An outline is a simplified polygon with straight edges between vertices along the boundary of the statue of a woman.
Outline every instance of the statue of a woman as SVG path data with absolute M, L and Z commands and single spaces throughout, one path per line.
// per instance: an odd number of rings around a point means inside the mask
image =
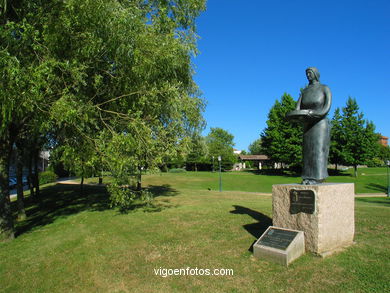
M 306 70 L 306 75 L 309 82 L 308 86 L 303 89 L 297 104 L 296 110 L 292 111 L 287 114 L 287 118 L 291 120 L 303 123 L 303 159 L 302 184 L 317 184 L 323 182 L 328 176 L 327 167 L 330 142 L 330 127 L 329 122 L 326 116 L 330 109 L 331 103 L 331 92 L 329 88 L 319 82 L 320 73 L 316 67 L 311 67 Z

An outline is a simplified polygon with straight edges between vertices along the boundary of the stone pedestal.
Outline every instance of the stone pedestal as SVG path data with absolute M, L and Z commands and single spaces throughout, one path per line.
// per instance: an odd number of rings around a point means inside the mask
M 303 231 L 305 236 L 305 246 L 308 251 L 324 256 L 328 255 L 335 251 L 352 244 L 354 236 L 354 183 L 326 183 L 324 184 L 309 185 L 291 184 L 287 184 L 273 185 L 273 225 L 284 228 Z M 312 213 L 300 212 L 294 214 L 290 213 L 291 198 L 290 191 L 293 190 L 312 190 L 314 193 L 314 210 Z

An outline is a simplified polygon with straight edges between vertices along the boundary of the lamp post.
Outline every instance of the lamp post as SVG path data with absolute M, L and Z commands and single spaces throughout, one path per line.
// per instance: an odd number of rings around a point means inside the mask
M 389 172 L 390 160 L 387 160 L 387 183 L 388 187 L 387 192 L 387 197 L 390 197 L 390 181 Z
M 222 192 L 222 185 L 221 170 L 221 156 L 218 156 L 219 166 L 219 191 Z
M 214 156 L 212 156 L 212 172 L 214 172 Z

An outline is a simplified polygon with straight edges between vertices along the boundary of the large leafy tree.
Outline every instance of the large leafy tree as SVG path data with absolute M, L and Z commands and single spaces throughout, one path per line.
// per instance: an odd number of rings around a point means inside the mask
M 14 1 L 2 1 L 1 10 L 0 44 L 1 104 L 0 147 L 0 238 L 10 238 L 14 234 L 8 193 L 8 165 L 11 148 L 27 121 L 39 124 L 46 119 L 54 121 L 58 130 L 72 138 L 62 140 L 83 163 L 90 159 L 84 156 L 93 152 L 73 149 L 75 138 L 80 146 L 93 146 L 105 165 L 120 168 L 124 166 L 112 163 L 113 157 L 121 153 L 122 142 L 128 149 L 126 162 L 133 162 L 128 168 L 157 164 L 163 156 L 179 152 L 188 146 L 188 136 L 202 127 L 202 112 L 204 105 L 192 76 L 191 55 L 196 54 L 195 19 L 205 7 L 205 0 L 171 1 L 160 0 L 148 1 L 97 0 L 65 1 L 18 0 Z
M 210 163 L 213 156 L 215 161 L 215 162 L 220 155 L 222 168 L 226 170 L 232 168 L 236 160 L 233 150 L 234 142 L 234 136 L 226 130 L 216 127 L 218 128 L 211 128 L 209 133 L 206 138 L 206 141 Z
M 186 157 L 187 167 L 190 165 L 190 169 L 193 165 L 193 170 L 197 171 L 198 169 L 199 164 L 203 164 L 209 161 L 207 157 L 208 155 L 208 151 L 206 143 L 206 139 L 198 133 L 194 133 L 191 138 L 189 151 Z
M 296 106 L 296 103 L 290 95 L 285 93 L 282 97 L 280 101 L 276 100 L 268 115 L 267 126 L 261 134 L 262 148 L 264 152 L 272 161 L 286 164 L 292 166 L 298 166 L 301 164 L 302 156 L 302 128 L 298 125 L 287 121 L 285 117 L 288 112 L 294 110 Z

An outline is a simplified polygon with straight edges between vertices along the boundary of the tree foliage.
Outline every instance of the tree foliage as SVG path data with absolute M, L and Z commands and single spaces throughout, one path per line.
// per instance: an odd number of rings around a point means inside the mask
M 336 109 L 332 122 L 332 139 L 331 152 L 330 156 L 333 163 L 337 163 L 354 167 L 355 171 L 355 176 L 357 176 L 357 166 L 360 165 L 367 164 L 369 161 L 378 156 L 379 148 L 379 136 L 375 132 L 375 126 L 372 122 L 364 120 L 364 116 L 362 112 L 359 112 L 359 106 L 354 98 L 349 97 L 347 101 L 346 106 L 342 108 L 342 114 L 340 114 L 340 110 Z
M 286 113 L 295 109 L 296 103 L 290 95 L 285 93 L 282 97 L 280 101 L 276 100 L 268 115 L 267 126 L 261 134 L 261 140 L 262 142 L 261 147 L 263 151 L 272 161 L 286 164 L 292 166 L 298 166 L 301 164 L 302 156 L 302 129 L 299 125 L 291 123 L 285 119 Z
M 248 148 L 249 150 L 249 154 L 254 155 L 259 155 L 264 153 L 263 149 L 262 148 L 262 142 L 261 138 L 258 138 L 250 144 Z
M 232 169 L 233 165 L 236 161 L 236 157 L 233 152 L 234 141 L 234 136 L 227 131 L 221 128 L 211 128 L 209 133 L 206 138 L 206 141 L 209 157 L 210 162 L 213 156 L 216 164 L 217 164 L 217 158 L 221 155 L 221 162 L 223 170 L 228 170 Z
M 119 185 L 124 175 L 145 166 L 157 165 L 163 157 L 187 151 L 191 134 L 204 126 L 202 115 L 204 103 L 192 78 L 194 72 L 190 57 L 197 53 L 195 19 L 205 7 L 205 0 L 171 1 L 160 0 L 140 1 L 105 0 L 57 1 L 28 0 L 9 1 L 3 0 L 1 4 L 0 27 L 0 70 L 1 78 L 0 169 L 0 235 L 12 235 L 12 217 L 10 213 L 8 194 L 8 160 L 11 146 L 23 130 L 31 127 L 38 130 L 37 136 L 47 136 L 47 125 L 58 133 L 52 136 L 59 140 L 51 143 L 54 147 L 61 147 L 67 163 L 74 161 L 73 169 L 86 167 L 98 161 L 117 175 Z

